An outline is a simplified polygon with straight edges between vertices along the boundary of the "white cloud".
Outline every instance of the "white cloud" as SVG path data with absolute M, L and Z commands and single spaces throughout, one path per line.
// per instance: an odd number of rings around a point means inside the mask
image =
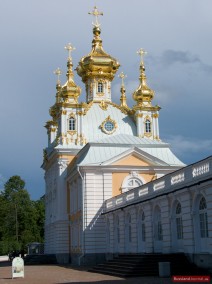
M 179 135 L 175 136 L 173 135 L 169 135 L 164 139 L 169 143 L 170 143 L 172 147 L 176 153 L 177 154 L 181 156 L 190 154 L 191 155 L 200 153 L 204 152 L 209 154 L 207 155 L 211 155 L 212 143 L 212 139 L 201 139 L 190 137 L 186 137 Z

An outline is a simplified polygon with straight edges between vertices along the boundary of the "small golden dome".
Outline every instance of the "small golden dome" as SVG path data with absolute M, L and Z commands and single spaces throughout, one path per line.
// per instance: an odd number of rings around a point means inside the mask
M 154 97 L 154 91 L 148 87 L 146 81 L 145 68 L 143 62 L 141 62 L 140 69 L 140 78 L 139 76 L 140 84 L 139 86 L 133 94 L 133 99 L 138 102 L 136 103 L 140 106 L 144 105 L 145 103 L 149 103 L 147 104 L 151 105 L 151 102 Z
M 94 35 L 92 43 L 92 50 L 88 55 L 83 57 L 80 61 L 78 67 L 76 68 L 78 75 L 83 79 L 81 80 L 85 83 L 86 82 L 88 78 L 106 78 L 112 81 L 120 65 L 118 61 L 105 52 L 102 46 L 102 41 L 100 37 L 101 30 L 99 26 L 95 25 L 93 29 L 93 35 Z
M 81 88 L 79 86 L 78 87 L 74 81 L 74 75 L 72 70 L 73 66 L 71 58 L 70 57 L 68 58 L 67 67 L 68 67 L 66 75 L 67 76 L 67 80 L 65 84 L 62 86 L 61 91 L 61 96 L 66 102 L 77 103 L 78 103 L 78 97 L 79 97 L 81 92 Z

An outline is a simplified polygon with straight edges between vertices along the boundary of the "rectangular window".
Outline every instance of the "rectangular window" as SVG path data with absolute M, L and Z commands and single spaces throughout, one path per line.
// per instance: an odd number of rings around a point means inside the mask
M 72 116 L 69 120 L 69 129 L 70 131 L 74 131 L 75 129 L 75 120 Z
M 101 83 L 98 83 L 98 92 L 101 93 L 103 92 L 103 83 L 99 82 Z

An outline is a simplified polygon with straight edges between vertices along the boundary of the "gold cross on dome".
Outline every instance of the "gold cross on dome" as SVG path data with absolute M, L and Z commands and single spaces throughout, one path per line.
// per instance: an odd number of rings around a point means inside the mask
M 64 48 L 68 51 L 68 58 L 71 58 L 71 52 L 75 50 L 77 48 L 73 47 L 74 46 L 70 44 L 72 43 L 68 43 Z
M 98 18 L 100 15 L 103 16 L 103 13 L 98 11 L 97 7 L 95 6 L 94 5 L 94 10 L 93 11 L 88 13 L 89 14 L 94 16 L 95 18 L 95 23 L 93 23 L 94 26 L 99 27 L 100 25 L 98 21 Z
M 62 74 L 62 72 L 60 68 L 58 67 L 54 72 L 54 73 L 57 77 L 57 82 L 60 83 L 60 77 Z
M 145 63 L 144 62 L 144 56 L 148 53 L 142 48 L 140 48 L 137 52 L 138 56 L 139 54 L 141 58 L 141 64 Z
M 122 72 L 118 75 L 119 79 L 120 77 L 122 81 L 122 86 L 124 86 L 124 79 L 128 76 L 126 75 Z

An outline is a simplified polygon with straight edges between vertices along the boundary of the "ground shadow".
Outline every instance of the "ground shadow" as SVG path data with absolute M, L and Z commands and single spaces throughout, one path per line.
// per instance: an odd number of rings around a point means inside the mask
M 9 261 L 1 261 L 0 263 L 0 267 L 7 267 L 12 265 L 13 264 Z

